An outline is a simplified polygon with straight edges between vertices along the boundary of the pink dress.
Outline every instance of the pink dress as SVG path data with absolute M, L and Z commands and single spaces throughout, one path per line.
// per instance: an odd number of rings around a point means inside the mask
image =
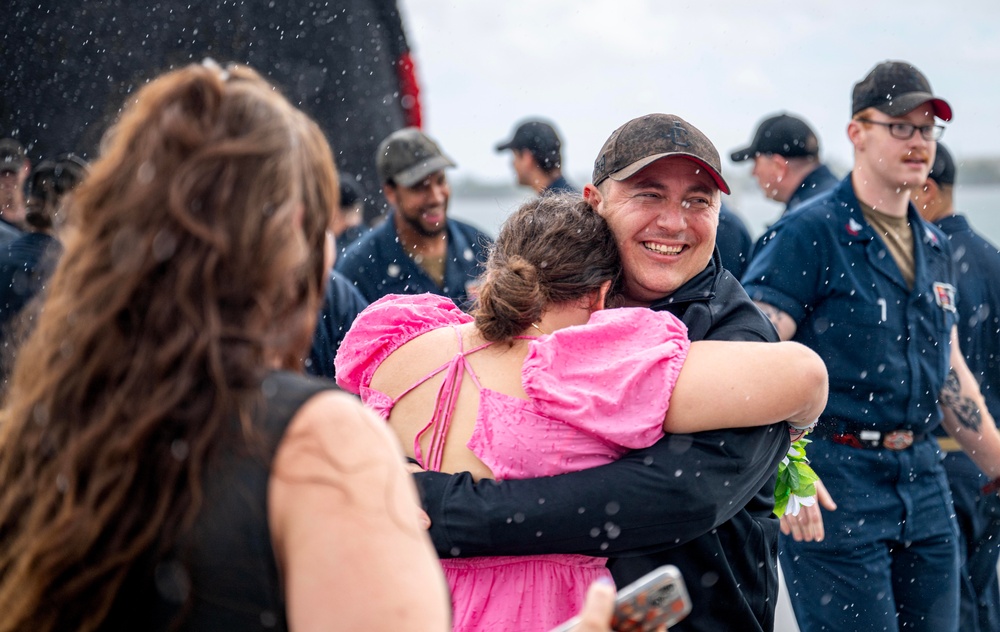
M 473 321 L 447 298 L 429 294 L 415 295 L 390 295 L 376 301 L 358 316 L 340 347 L 335 363 L 338 385 L 361 396 L 362 400 L 386 419 L 398 399 L 430 377 L 446 372 L 438 397 L 437 411 L 422 432 L 433 431 L 429 454 L 421 454 L 418 435 L 413 445 L 422 468 L 439 470 L 443 443 L 451 418 L 450 395 L 459 392 L 466 372 L 481 395 L 475 427 L 467 446 L 491 470 L 497 480 L 546 476 L 598 466 L 619 458 L 625 451 L 649 446 L 663 436 L 662 425 L 671 394 L 690 345 L 685 325 L 669 313 L 633 308 L 596 311 L 585 325 L 569 327 L 531 340 L 522 371 L 522 386 L 530 399 L 517 398 L 482 387 L 465 358 L 483 347 L 463 351 L 458 331 L 459 353 L 395 399 L 370 388 L 371 378 L 384 359 L 407 342 L 433 329 L 456 326 Z M 563 554 L 511 557 L 485 557 L 441 560 L 451 589 L 455 631 L 517 630 L 545 632 L 578 613 L 590 582 L 608 574 L 603 558 Z

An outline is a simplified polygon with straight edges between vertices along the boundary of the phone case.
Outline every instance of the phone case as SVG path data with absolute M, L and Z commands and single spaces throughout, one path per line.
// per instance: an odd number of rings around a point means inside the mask
M 619 632 L 651 632 L 664 625 L 671 626 L 682 620 L 691 611 L 691 602 L 679 570 L 674 565 L 664 565 L 645 575 L 618 592 L 615 611 L 612 621 L 612 630 Z M 550 632 L 571 632 L 579 622 L 579 617 L 574 617 Z
M 618 593 L 615 612 L 612 622 L 612 629 L 618 632 L 641 632 L 652 631 L 664 625 L 670 626 L 675 624 L 687 616 L 691 609 L 690 599 L 679 571 L 675 566 L 665 565 L 651 572 L 625 587 Z

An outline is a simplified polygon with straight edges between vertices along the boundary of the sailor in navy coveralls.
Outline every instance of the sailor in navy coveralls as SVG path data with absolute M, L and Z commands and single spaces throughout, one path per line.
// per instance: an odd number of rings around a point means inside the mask
M 934 119 L 951 120 L 951 106 L 933 95 L 925 77 L 906 62 L 883 62 L 855 87 L 849 136 L 855 149 L 855 169 L 833 190 L 810 201 L 773 226 L 773 236 L 754 257 L 744 278 L 745 289 L 771 318 L 782 338 L 798 340 L 816 350 L 826 361 L 830 377 L 830 398 L 808 448 L 812 464 L 839 507 L 821 516 L 816 506 L 782 519 L 781 562 L 792 604 L 802 631 L 921 630 L 938 632 L 958 629 L 958 579 L 957 532 L 947 478 L 931 433 L 941 422 L 966 450 L 976 448 L 975 462 L 993 479 L 1000 475 L 1000 438 L 956 343 L 956 283 L 948 240 L 937 228 L 923 221 L 909 199 L 911 191 L 923 186 L 934 157 L 936 140 L 944 130 Z

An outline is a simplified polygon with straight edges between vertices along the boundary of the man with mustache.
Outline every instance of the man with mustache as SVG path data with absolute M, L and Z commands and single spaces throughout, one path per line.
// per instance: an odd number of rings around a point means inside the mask
M 396 131 L 381 142 L 376 154 L 376 166 L 385 197 L 393 210 L 382 223 L 363 236 L 337 260 L 335 269 L 353 282 L 366 300 L 372 302 L 388 294 L 415 294 L 428 292 L 449 297 L 461 307 L 473 297 L 476 279 L 482 271 L 483 249 L 491 241 L 488 236 L 472 226 L 447 217 L 450 188 L 444 170 L 455 166 L 432 139 L 417 128 L 410 127 Z
M 817 351 L 828 364 L 831 395 L 808 448 L 812 464 L 839 507 L 821 518 L 816 506 L 782 518 L 781 563 L 796 618 L 803 632 L 818 630 L 958 631 L 958 533 L 947 479 L 931 430 L 942 424 L 991 480 L 1000 476 L 1000 440 L 977 383 L 962 357 L 956 330 L 956 281 L 948 239 L 938 228 L 923 221 L 909 198 L 923 186 L 935 158 L 936 142 L 944 130 L 934 119 L 952 120 L 950 104 L 934 95 L 924 75 L 907 62 L 887 61 L 877 65 L 853 89 L 852 118 L 847 128 L 855 159 L 852 172 L 828 194 L 809 201 L 773 226 L 771 239 L 756 253 L 744 278 L 744 287 L 771 319 L 782 338 L 798 340 Z

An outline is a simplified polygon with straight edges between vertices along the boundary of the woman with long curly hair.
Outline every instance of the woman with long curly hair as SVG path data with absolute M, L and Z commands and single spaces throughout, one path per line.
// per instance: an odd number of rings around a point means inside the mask
M 0 630 L 58 630 L 447 629 L 446 589 L 430 543 L 419 524 L 415 493 L 390 433 L 351 397 L 297 373 L 309 345 L 328 263 L 323 252 L 331 211 L 337 208 L 337 179 L 330 150 L 319 128 L 253 70 L 205 63 L 170 72 L 142 87 L 105 139 L 101 156 L 68 202 L 64 249 L 34 328 L 17 356 L 0 424 Z

